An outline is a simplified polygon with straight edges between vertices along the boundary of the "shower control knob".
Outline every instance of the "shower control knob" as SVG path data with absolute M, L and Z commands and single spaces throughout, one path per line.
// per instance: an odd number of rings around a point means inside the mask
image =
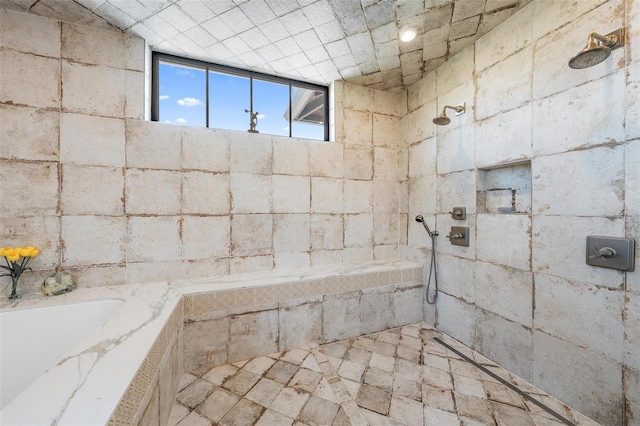
M 448 212 L 454 220 L 466 220 L 466 208 L 464 207 L 452 207 L 452 211 Z
M 452 239 L 462 239 L 463 237 L 463 235 L 459 233 L 456 233 L 448 235 L 445 237 Z
M 596 247 L 592 247 L 594 254 L 590 255 L 589 258 L 592 259 L 600 258 L 604 261 L 606 262 L 607 258 L 611 258 L 615 257 L 616 253 L 617 252 L 613 249 L 609 247 L 604 247 L 600 249 Z

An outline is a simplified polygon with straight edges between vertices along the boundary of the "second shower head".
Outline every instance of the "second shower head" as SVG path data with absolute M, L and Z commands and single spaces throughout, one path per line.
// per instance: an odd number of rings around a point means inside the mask
M 451 106 L 447 105 L 443 108 L 442 113 L 437 117 L 433 119 L 433 123 L 437 125 L 446 125 L 450 124 L 451 120 L 446 114 L 446 109 L 449 108 L 455 110 L 457 116 L 466 112 L 466 103 L 464 103 L 456 106 Z
M 604 36 L 594 33 L 590 34 L 586 47 L 569 61 L 569 67 L 575 69 L 584 69 L 599 64 L 609 57 L 611 50 L 624 46 L 625 42 L 625 29 L 621 28 Z

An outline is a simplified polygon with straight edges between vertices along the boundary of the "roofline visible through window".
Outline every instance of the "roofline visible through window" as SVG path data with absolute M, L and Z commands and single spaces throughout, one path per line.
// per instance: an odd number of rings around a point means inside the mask
M 159 121 L 159 65 L 160 61 L 180 65 L 204 69 L 208 72 L 212 71 L 244 77 L 251 79 L 255 78 L 264 81 L 312 90 L 322 91 L 325 97 L 324 108 L 324 140 L 329 142 L 329 88 L 325 86 L 259 72 L 245 69 L 177 56 L 156 51 L 152 51 L 152 88 L 151 111 L 151 121 Z M 209 103 L 207 99 L 206 106 L 207 110 L 206 114 L 207 128 L 209 117 Z M 289 102 L 289 115 L 291 115 L 291 91 L 290 89 Z M 207 97 L 208 99 L 208 77 L 207 80 Z M 290 129 L 292 124 L 290 119 Z

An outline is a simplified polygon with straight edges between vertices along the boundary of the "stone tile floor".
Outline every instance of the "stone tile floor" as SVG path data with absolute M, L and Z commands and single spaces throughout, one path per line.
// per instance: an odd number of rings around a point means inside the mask
M 560 402 L 450 337 L 424 323 L 419 323 L 330 344 L 298 348 L 213 368 L 207 371 L 187 373 L 182 378 L 181 389 L 171 413 L 169 424 L 182 426 L 211 425 L 392 425 L 462 426 L 489 425 L 521 426 L 532 425 L 561 425 L 556 418 L 433 340 L 437 337 L 578 425 L 594 425 L 598 424 Z

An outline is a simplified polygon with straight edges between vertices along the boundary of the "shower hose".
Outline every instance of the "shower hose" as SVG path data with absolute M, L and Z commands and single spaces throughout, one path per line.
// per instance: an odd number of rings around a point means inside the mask
M 431 234 L 432 248 L 431 257 L 430 268 L 427 286 L 426 293 L 426 299 L 427 303 L 432 305 L 436 303 L 438 295 L 438 279 L 437 275 L 436 252 L 436 235 Z M 432 299 L 429 298 L 432 275 L 434 276 L 434 283 L 435 291 Z

